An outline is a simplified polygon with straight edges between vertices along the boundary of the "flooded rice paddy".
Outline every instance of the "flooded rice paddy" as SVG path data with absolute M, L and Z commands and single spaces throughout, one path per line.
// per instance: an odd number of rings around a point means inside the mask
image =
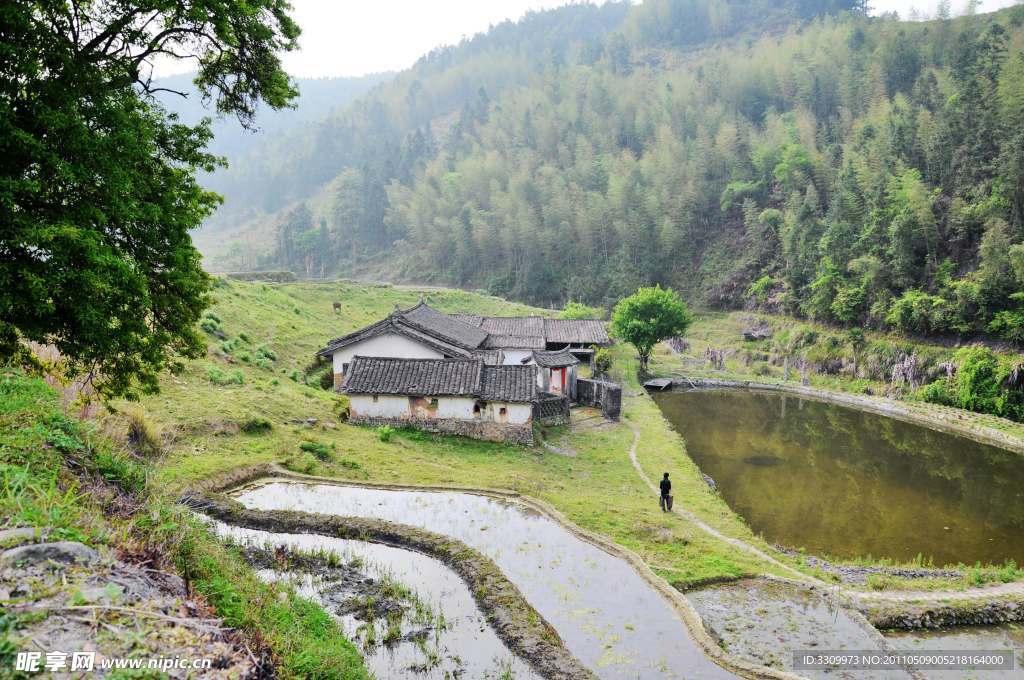
M 880 650 L 881 637 L 864 621 L 858 621 L 853 614 L 837 604 L 829 594 L 765 579 L 744 579 L 736 582 L 687 592 L 686 596 L 698 610 L 707 629 L 729 652 L 758 665 L 793 671 L 793 652 L 804 650 Z M 817 671 L 799 670 L 798 675 L 814 678 L 852 678 L 876 680 L 909 680 L 910 674 L 902 670 L 862 671 L 821 670 Z
M 493 631 L 462 578 L 440 561 L 422 554 L 384 545 L 309 534 L 280 534 L 215 524 L 218 535 L 271 554 L 275 548 L 285 548 L 291 553 L 332 553 L 331 563 L 340 565 L 341 578 L 331 578 L 332 570 L 327 564 L 309 571 L 275 568 L 273 562 L 257 572 L 267 581 L 289 580 L 300 594 L 319 603 L 339 621 L 346 636 L 358 644 L 369 669 L 378 678 L 414 679 L 481 678 L 532 680 L 539 678 L 526 662 L 514 655 Z
M 557 630 L 569 651 L 601 678 L 721 678 L 734 676 L 710 661 L 689 635 L 685 625 L 672 604 L 637 573 L 629 563 L 580 538 L 550 518 L 514 503 L 468 493 L 389 490 L 282 481 L 246 488 L 233 495 L 248 508 L 259 510 L 295 510 L 314 513 L 375 518 L 415 526 L 459 540 L 492 559 L 532 606 Z
M 660 409 L 686 440 L 686 451 L 704 472 L 712 477 L 726 502 L 768 541 L 811 552 L 843 558 L 868 557 L 910 561 L 920 556 L 938 565 L 976 562 L 1000 564 L 1009 559 L 1024 564 L 1024 455 L 891 418 L 823 402 L 774 393 L 734 389 L 703 389 L 652 394 Z
M 886 632 L 886 637 L 893 648 L 908 651 L 997 650 L 1013 649 L 1015 662 L 1012 670 L 959 671 L 952 673 L 932 673 L 936 677 L 975 678 L 979 680 L 1006 680 L 1024 677 L 1024 623 L 991 626 L 969 626 L 930 631 L 898 632 Z

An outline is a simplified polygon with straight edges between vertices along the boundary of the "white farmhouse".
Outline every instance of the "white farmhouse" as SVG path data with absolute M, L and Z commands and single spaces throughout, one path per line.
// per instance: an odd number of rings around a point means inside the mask
M 342 389 L 350 398 L 350 422 L 371 425 L 413 426 L 421 429 L 497 441 L 510 441 L 533 444 L 533 405 L 538 396 L 537 367 L 533 365 L 505 366 L 488 365 L 480 358 L 414 359 L 355 356 L 350 361 Z

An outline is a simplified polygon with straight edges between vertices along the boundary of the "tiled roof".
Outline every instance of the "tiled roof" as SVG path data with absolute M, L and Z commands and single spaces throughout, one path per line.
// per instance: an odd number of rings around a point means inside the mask
M 454 314 L 450 314 L 449 316 L 461 322 L 474 327 L 480 327 L 484 317 L 477 315 L 456 313 Z
M 576 365 L 580 363 L 579 360 L 567 351 L 562 350 L 558 351 L 534 351 L 532 354 L 534 360 L 538 366 L 549 368 L 556 367 L 563 367 Z
M 484 317 L 480 325 L 481 328 L 489 333 L 497 335 L 544 337 L 544 320 L 539 317 Z
M 502 365 L 504 366 L 486 366 L 483 370 L 483 381 L 481 398 L 488 401 L 525 402 L 532 402 L 536 395 L 536 367 L 530 366 Z
M 406 359 L 356 356 L 352 361 L 344 382 L 344 391 L 355 394 L 381 394 L 423 396 L 477 396 L 480 392 L 484 365 L 481 359 Z
M 377 336 L 393 333 L 407 337 L 433 348 L 446 355 L 467 357 L 471 355 L 471 351 L 448 340 L 406 323 L 400 312 L 395 312 L 381 321 L 349 334 L 332 340 L 322 349 L 317 352 L 318 356 L 329 356 L 339 349 Z
M 502 365 L 504 358 L 504 353 L 499 349 L 478 349 L 473 352 L 473 357 L 479 358 L 483 361 L 485 365 Z
M 405 321 L 429 333 L 437 335 L 446 340 L 469 349 L 479 348 L 484 342 L 488 333 L 481 329 L 463 322 L 450 315 L 439 312 L 421 302 L 408 310 L 401 311 L 401 315 Z
M 611 343 L 602 321 L 593 320 L 569 320 L 534 317 L 488 317 L 464 314 L 446 314 L 433 309 L 421 302 L 410 309 L 395 311 L 385 319 L 355 332 L 335 339 L 318 352 L 318 356 L 329 356 L 341 348 L 384 333 L 398 333 L 435 349 L 446 356 L 469 357 L 478 349 L 543 349 L 549 343 L 561 344 L 606 345 Z
M 486 366 L 482 359 L 407 359 L 356 356 L 351 362 L 343 387 L 344 391 L 351 394 L 374 394 L 430 397 L 439 396 L 460 396 L 475 397 L 489 401 L 532 402 L 536 393 L 536 368 L 532 366 Z
M 602 322 L 598 320 L 586 319 L 544 319 L 544 336 L 548 343 L 575 343 L 604 345 L 610 343 L 610 339 Z
M 501 349 L 542 349 L 546 346 L 545 339 L 539 336 L 524 336 L 504 335 L 490 334 L 487 339 L 484 346 L 488 348 Z

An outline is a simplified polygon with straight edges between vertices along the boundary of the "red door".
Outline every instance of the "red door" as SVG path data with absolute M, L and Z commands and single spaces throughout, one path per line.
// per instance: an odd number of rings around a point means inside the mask
M 564 394 L 565 384 L 565 368 L 552 368 L 551 392 L 558 394 Z

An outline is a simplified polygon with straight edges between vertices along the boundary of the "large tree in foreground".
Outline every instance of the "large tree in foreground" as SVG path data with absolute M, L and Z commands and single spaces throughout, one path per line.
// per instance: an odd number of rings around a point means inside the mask
M 205 347 L 194 326 L 208 301 L 209 282 L 188 234 L 215 208 L 220 198 L 196 184 L 196 169 L 212 170 L 218 160 L 204 151 L 210 136 L 208 122 L 192 127 L 181 124 L 152 98 L 160 88 L 151 79 L 154 60 L 193 60 L 199 72 L 195 84 L 220 113 L 235 115 L 248 127 L 261 100 L 274 108 L 285 107 L 297 93 L 277 58 L 280 51 L 294 49 L 299 31 L 284 0 L 17 0 L 0 4 L 0 358 L 28 358 L 25 341 L 52 344 L 60 351 L 68 374 L 83 375 L 103 396 L 133 396 L 136 390 L 155 391 L 158 373 L 180 358 L 198 356 Z
M 646 371 L 653 348 L 657 343 L 672 337 L 683 335 L 694 319 L 685 304 L 674 290 L 656 287 L 640 288 L 634 294 L 619 301 L 613 310 L 611 327 L 611 331 L 614 336 L 634 345 L 639 354 L 641 371 Z

